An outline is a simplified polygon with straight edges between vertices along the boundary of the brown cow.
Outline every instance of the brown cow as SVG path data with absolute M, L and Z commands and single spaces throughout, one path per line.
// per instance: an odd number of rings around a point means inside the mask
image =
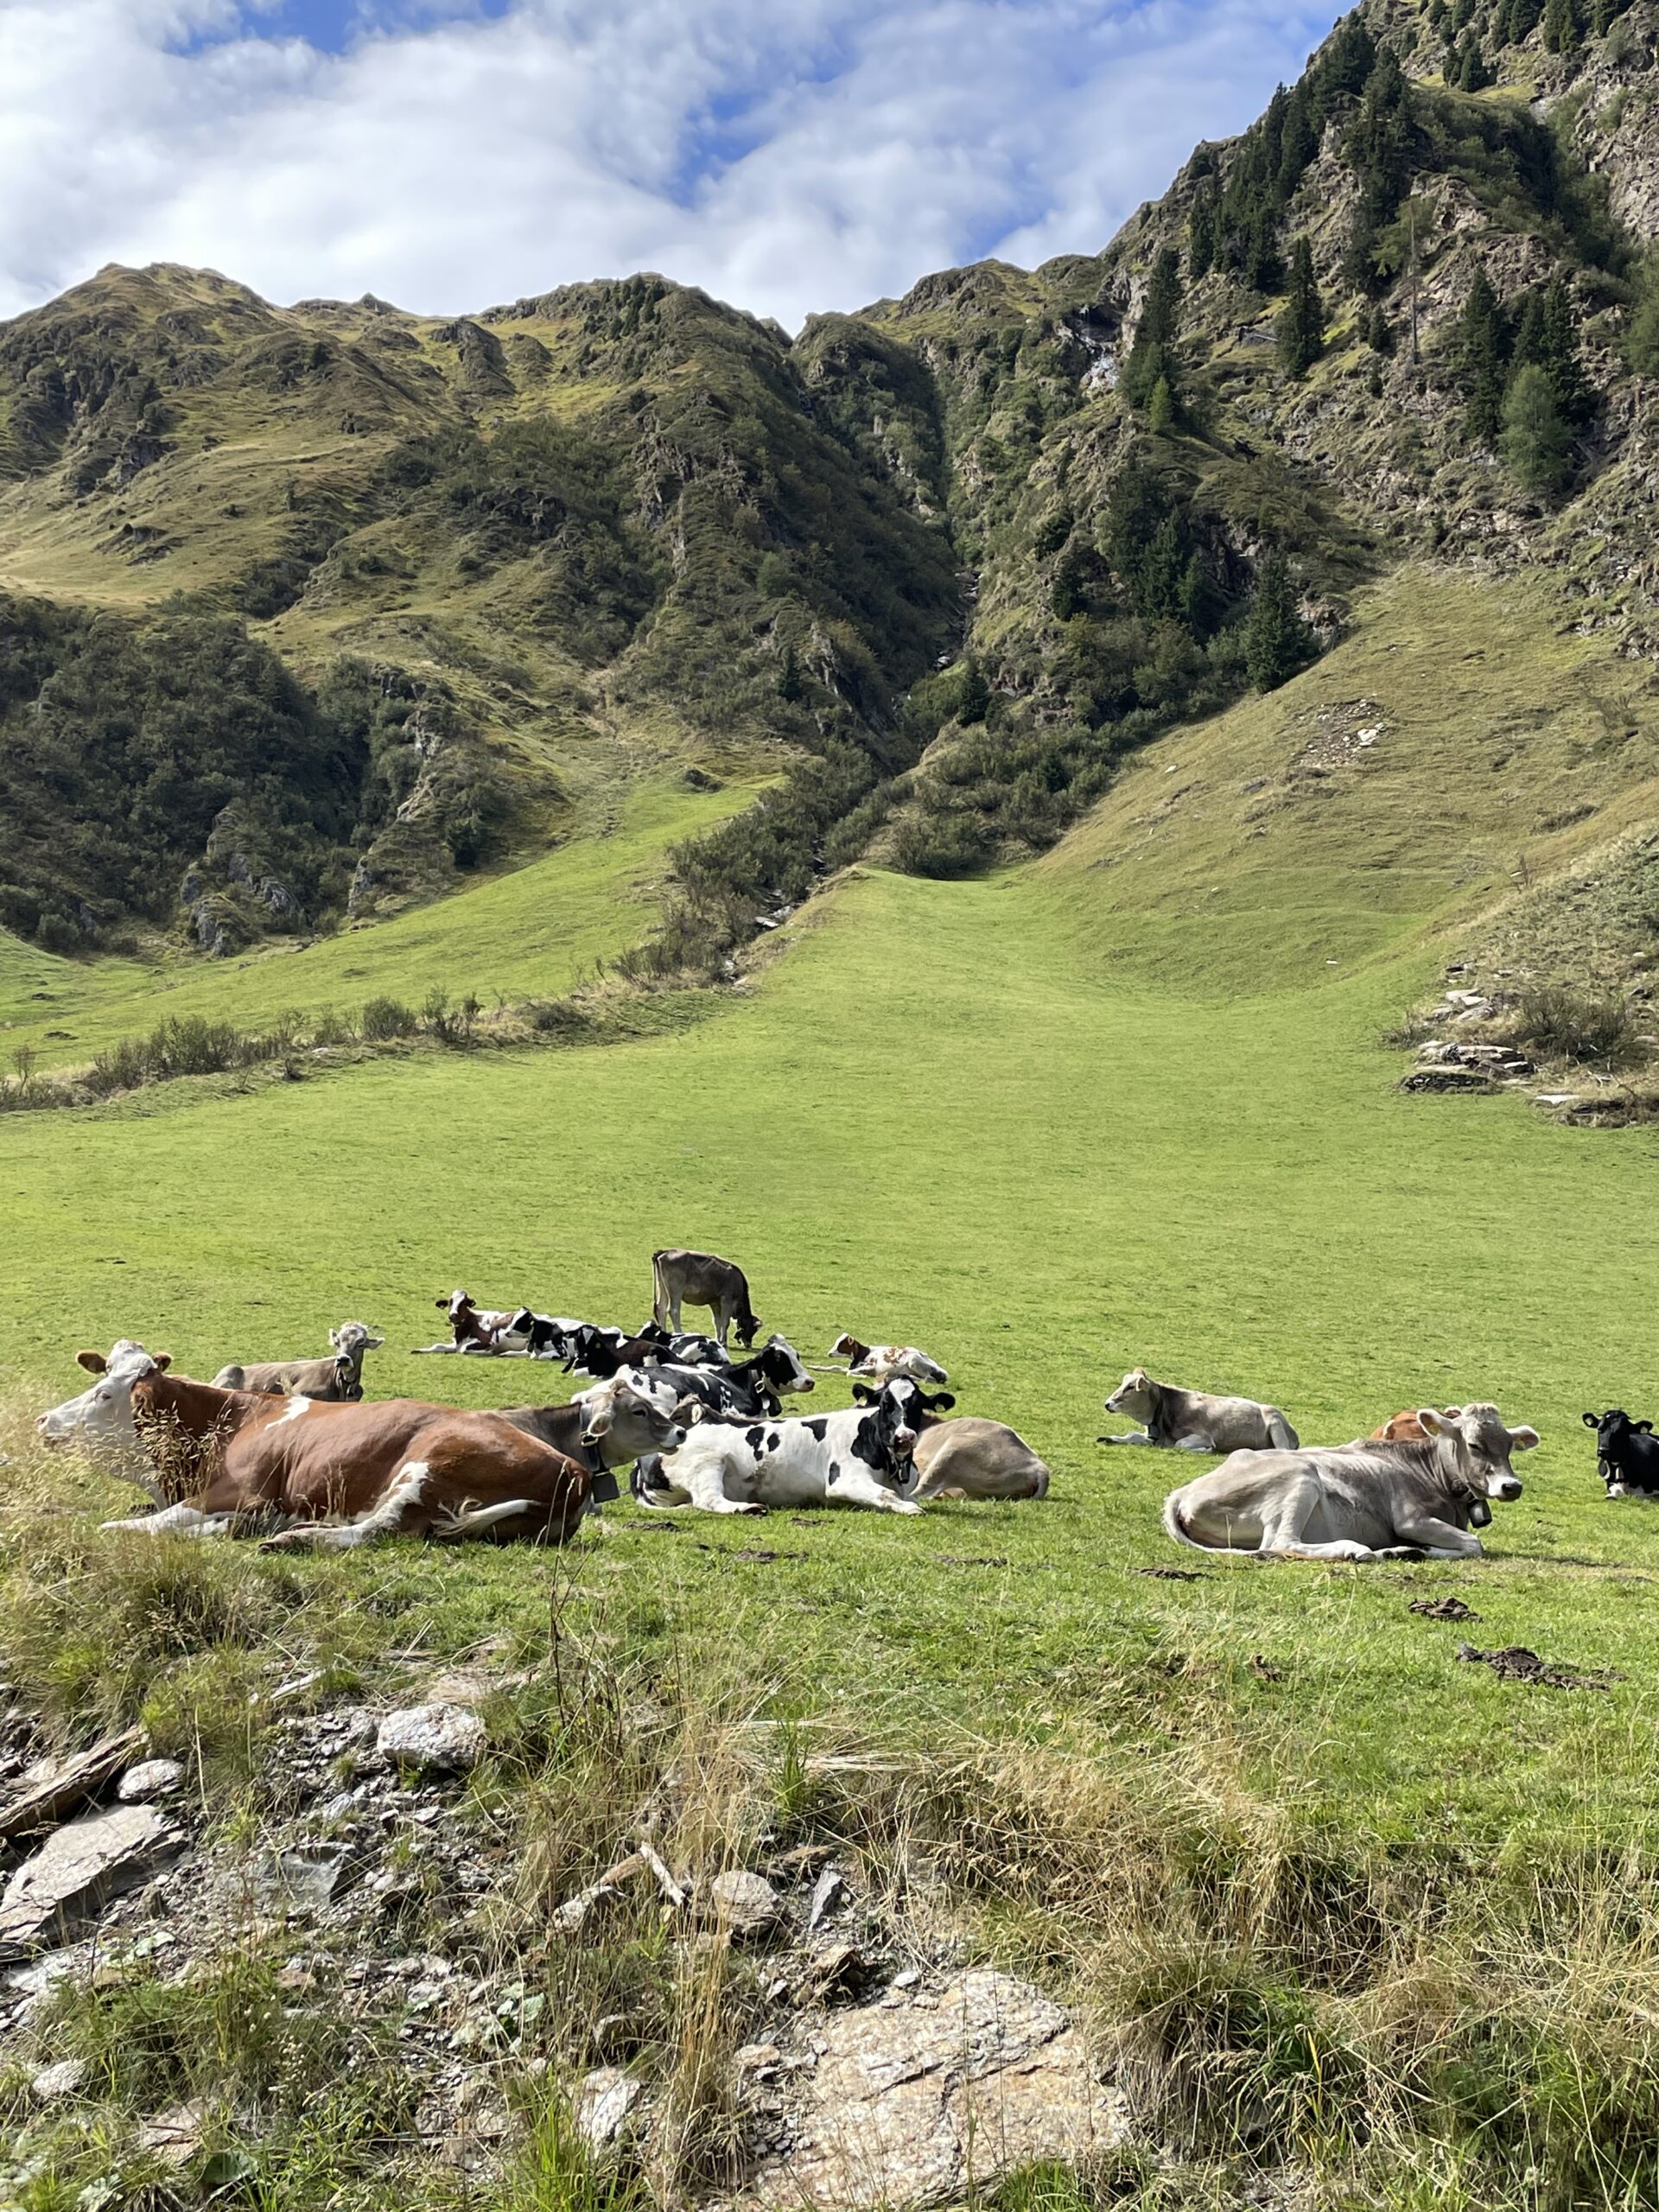
M 1396 1414 L 1370 1433 L 1368 1440 L 1421 1442 L 1427 1440 L 1428 1433 L 1423 1425 L 1419 1411 L 1414 1408 L 1408 1408 Z M 1442 1409 L 1446 1420 L 1456 1420 L 1463 1410 L 1460 1407 L 1449 1406 Z
M 682 1302 L 707 1306 L 715 1318 L 717 1340 L 723 1348 L 734 1325 L 742 1346 L 750 1347 L 760 1325 L 752 1309 L 748 1284 L 743 1270 L 735 1263 L 715 1255 L 678 1248 L 659 1249 L 652 1254 L 653 1315 L 657 1326 L 680 1332 Z
M 362 1400 L 362 1363 L 366 1351 L 381 1347 L 385 1340 L 360 1321 L 348 1321 L 328 1333 L 334 1353 L 316 1358 L 225 1366 L 213 1379 L 215 1388 L 303 1396 L 323 1402 L 355 1402 Z
M 563 1541 L 580 1522 L 600 1470 L 623 1464 L 647 1448 L 674 1450 L 685 1440 L 668 1391 L 623 1376 L 603 1388 L 603 1405 L 476 1414 L 410 1401 L 334 1406 L 295 1398 L 234 1433 L 200 1498 L 139 1519 L 105 1524 L 146 1533 L 226 1534 L 296 1522 L 270 1540 L 273 1546 L 344 1550 L 394 1533 Z M 136 1418 L 146 1419 L 148 1397 L 166 1378 L 146 1377 L 133 1385 Z
M 140 1344 L 121 1339 L 108 1355 L 89 1351 L 77 1354 L 78 1364 L 99 1378 L 87 1391 L 41 1415 L 35 1426 L 44 1442 L 52 1445 L 78 1443 L 88 1451 L 108 1472 L 133 1482 L 160 1504 L 200 1487 L 226 1440 L 251 1421 L 280 1415 L 284 1402 L 268 1394 L 230 1390 L 168 1374 L 170 1354 L 149 1355 Z M 136 1394 L 144 1385 L 142 1408 Z

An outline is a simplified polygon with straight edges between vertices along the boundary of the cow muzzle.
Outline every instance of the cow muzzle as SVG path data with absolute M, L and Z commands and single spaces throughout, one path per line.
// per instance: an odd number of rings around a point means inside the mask
M 1496 1501 L 1507 1503 L 1517 1500 L 1522 1495 L 1522 1484 L 1519 1478 L 1511 1474 L 1493 1478 L 1488 1486 L 1488 1497 Z

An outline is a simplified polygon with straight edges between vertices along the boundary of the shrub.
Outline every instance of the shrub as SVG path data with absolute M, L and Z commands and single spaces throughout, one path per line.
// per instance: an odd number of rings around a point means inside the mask
M 366 1001 L 363 1007 L 360 1023 L 361 1033 L 365 1041 L 376 1042 L 409 1036 L 416 1033 L 420 1024 L 415 1012 L 403 1002 L 391 996 L 377 996 Z
M 1635 1025 L 1629 1007 L 1617 994 L 1595 992 L 1563 984 L 1535 986 L 1521 993 L 1516 1025 L 1518 1039 L 1542 1055 L 1579 1062 L 1614 1065 L 1629 1058 L 1636 1043 Z

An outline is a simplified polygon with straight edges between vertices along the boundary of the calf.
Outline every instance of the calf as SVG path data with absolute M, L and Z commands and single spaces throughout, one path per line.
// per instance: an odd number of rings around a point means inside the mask
M 1481 1541 L 1471 1532 L 1476 1507 L 1517 1499 L 1522 1489 L 1510 1465 L 1510 1453 L 1538 1444 L 1537 1432 L 1528 1426 L 1510 1430 L 1491 1404 L 1471 1403 L 1452 1418 L 1430 1408 L 1418 1409 L 1425 1440 L 1393 1442 L 1367 1439 L 1338 1447 L 1236 1450 L 1218 1467 L 1173 1492 L 1165 1503 L 1164 1527 L 1173 1540 L 1198 1548 L 1300 1558 L 1359 1560 L 1408 1553 L 1452 1558 L 1480 1555 Z
M 215 1388 L 306 1396 L 322 1402 L 355 1402 L 362 1399 L 362 1361 L 366 1351 L 383 1346 L 385 1340 L 359 1321 L 349 1321 L 328 1333 L 334 1355 L 313 1359 L 224 1367 L 213 1378 Z
M 750 1347 L 760 1325 L 753 1311 L 746 1274 L 735 1262 L 706 1253 L 671 1247 L 652 1254 L 653 1317 L 658 1325 L 680 1332 L 682 1302 L 709 1307 L 716 1319 L 715 1336 L 723 1348 L 734 1325 L 741 1345 Z
M 1659 1438 L 1652 1433 L 1652 1423 L 1645 1419 L 1633 1421 L 1624 1409 L 1612 1408 L 1599 1415 L 1587 1412 L 1581 1416 L 1586 1425 L 1597 1430 L 1598 1471 L 1605 1484 L 1608 1498 L 1659 1495 Z
M 849 1333 L 843 1332 L 830 1347 L 830 1357 L 845 1357 L 849 1363 L 848 1373 L 880 1383 L 901 1376 L 921 1383 L 944 1384 L 949 1380 L 947 1370 L 916 1347 L 886 1344 L 869 1346 Z
M 912 1382 L 896 1381 L 876 1391 L 857 1384 L 855 1408 L 826 1415 L 741 1425 L 710 1420 L 696 1425 L 677 1452 L 639 1462 L 632 1489 L 640 1503 L 656 1509 L 696 1508 L 715 1513 L 754 1513 L 772 1507 L 843 1503 L 906 1514 L 923 1510 L 908 1496 L 915 1483 L 911 1459 L 924 1416 L 933 1403 Z
M 518 1316 L 514 1311 L 478 1308 L 467 1291 L 457 1290 L 434 1301 L 438 1307 L 448 1313 L 452 1332 L 452 1343 L 423 1348 L 430 1352 L 494 1353 L 501 1349 L 501 1340 Z
M 1144 1424 L 1145 1433 L 1100 1436 L 1097 1443 L 1142 1445 L 1200 1452 L 1230 1452 L 1241 1449 L 1296 1449 L 1300 1439 L 1281 1408 L 1240 1397 L 1219 1396 L 1190 1391 L 1154 1381 L 1142 1366 L 1129 1371 L 1104 1406 L 1107 1412 L 1124 1414 Z
M 926 1419 L 912 1455 L 919 1479 L 914 1496 L 918 1500 L 950 1496 L 982 1499 L 1041 1499 L 1047 1495 L 1051 1471 L 1012 1428 L 994 1421 L 972 1416 L 945 1420 Z M 948 1406 L 953 1402 L 947 1395 L 934 1397 L 931 1404 Z

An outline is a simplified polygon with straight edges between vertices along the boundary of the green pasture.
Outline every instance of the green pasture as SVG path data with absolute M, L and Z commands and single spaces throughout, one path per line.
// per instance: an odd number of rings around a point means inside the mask
M 314 1014 L 326 1007 L 354 1017 L 365 999 L 386 995 L 418 1007 L 435 986 L 455 1000 L 472 991 L 485 1005 L 563 993 L 588 968 L 645 936 L 653 914 L 649 894 L 663 875 L 666 847 L 709 828 L 753 797 L 755 785 L 740 782 L 708 793 L 660 779 L 629 785 L 605 823 L 541 858 L 387 920 L 302 944 L 276 940 L 238 959 L 208 963 L 181 957 L 168 963 L 64 961 L 0 932 L 0 1065 L 22 1046 L 35 1048 L 41 1065 L 81 1065 L 119 1037 L 148 1031 L 163 1018 L 197 1015 L 257 1031 L 290 1008 Z
M 720 1521 L 684 1516 L 664 1538 L 628 1504 L 577 1580 L 647 1609 L 663 1637 L 733 1649 L 795 1710 L 826 1693 L 915 1731 L 1042 1736 L 1083 1727 L 1142 1756 L 1224 1739 L 1241 1780 L 1297 1821 L 1395 1837 L 1467 1834 L 1519 1848 L 1537 1834 L 1644 1833 L 1654 1804 L 1659 1516 L 1602 1502 L 1583 1406 L 1652 1403 L 1659 1222 L 1630 1198 L 1655 1172 L 1652 1135 L 1563 1130 L 1521 1098 L 1456 1102 L 1403 1096 L 1377 1033 L 1425 973 L 1414 954 L 1308 988 L 1202 1003 L 1125 979 L 1040 870 L 950 887 L 864 873 L 823 905 L 755 988 L 676 1038 L 599 1050 L 382 1063 L 239 1099 L 185 1104 L 164 1092 L 120 1116 L 50 1114 L 0 1123 L 8 1265 L 4 1358 L 33 1402 L 71 1387 L 73 1349 L 131 1332 L 199 1374 L 227 1359 L 320 1349 L 332 1323 L 361 1315 L 390 1333 L 370 1388 L 480 1405 L 512 1403 L 560 1378 L 525 1363 L 410 1357 L 440 1328 L 432 1300 L 449 1289 L 632 1322 L 645 1317 L 653 1245 L 708 1243 L 744 1259 L 762 1317 L 818 1359 L 839 1328 L 919 1341 L 948 1363 L 963 1408 L 1008 1418 L 1052 1463 L 1053 1495 L 1042 1507 L 934 1506 L 922 1520 L 841 1514 Z M 1522 1504 L 1499 1514 L 1485 1563 L 1363 1570 L 1213 1563 L 1171 1548 L 1157 1523 L 1161 1496 L 1192 1464 L 1094 1444 L 1104 1390 L 1135 1360 L 1166 1376 L 1277 1399 L 1311 1440 L 1343 1440 L 1404 1404 L 1484 1395 L 1543 1430 Z M 418 1588 L 435 1648 L 542 1616 L 551 1569 L 545 1556 L 480 1549 L 315 1566 L 324 1586 Z M 1460 1636 L 1622 1675 L 1606 1692 L 1509 1687 L 1453 1656 Z M 1483 1616 L 1469 1630 L 1413 1618 L 1413 1595 L 1459 1592 Z M 1151 1566 L 1198 1567 L 1197 1582 L 1147 1579 Z

